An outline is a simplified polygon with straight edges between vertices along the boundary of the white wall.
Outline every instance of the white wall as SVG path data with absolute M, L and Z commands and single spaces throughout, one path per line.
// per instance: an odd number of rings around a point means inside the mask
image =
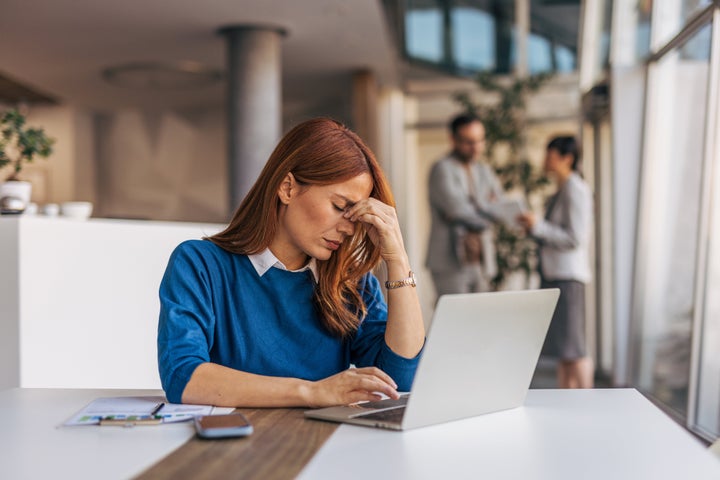
M 226 157 L 226 132 L 224 110 L 217 108 L 180 113 L 167 110 L 158 112 L 129 110 L 98 116 L 97 128 L 98 155 L 97 164 L 99 169 L 97 182 L 100 195 L 97 216 L 119 218 L 214 222 L 223 222 L 229 218 L 230 207 L 227 200 Z
M 0 387 L 133 388 L 159 388 L 156 341 L 159 308 L 158 288 L 170 254 L 176 245 L 185 240 L 215 233 L 222 225 L 108 220 L 75 221 L 67 219 L 20 216 L 0 218 L 0 342 L 2 348 L 0 368 Z

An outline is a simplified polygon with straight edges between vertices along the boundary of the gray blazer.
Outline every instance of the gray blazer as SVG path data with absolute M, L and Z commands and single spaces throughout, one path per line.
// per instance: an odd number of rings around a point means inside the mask
M 483 266 L 486 275 L 494 277 L 497 272 L 493 231 L 491 227 L 493 222 L 482 213 L 483 206 L 502 197 L 503 193 L 500 183 L 492 169 L 486 164 L 475 162 L 471 166 L 477 194 L 477 206 L 471 200 L 467 175 L 460 161 L 449 155 L 436 162 L 432 168 L 429 179 L 429 196 L 431 212 L 431 228 L 426 260 L 426 266 L 433 272 L 444 272 L 456 270 L 461 266 L 461 258 L 457 248 L 457 234 L 463 229 L 482 231 L 485 262 Z
M 548 210 L 544 219 L 538 221 L 533 227 L 531 233 L 540 243 L 540 265 L 543 278 L 550 280 L 574 280 L 586 283 L 590 281 L 592 276 L 589 259 L 589 245 L 592 233 L 593 215 L 593 205 L 592 194 L 588 186 L 579 175 L 573 172 L 566 182 L 548 202 Z

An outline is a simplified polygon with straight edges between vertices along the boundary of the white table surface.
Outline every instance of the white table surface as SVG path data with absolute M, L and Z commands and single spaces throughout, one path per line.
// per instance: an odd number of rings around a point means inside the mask
M 523 407 L 450 423 L 400 433 L 343 424 L 325 444 L 300 475 L 299 479 L 391 479 L 395 480 L 450 479 L 580 479 L 585 480 L 652 479 L 685 480 L 720 479 L 720 461 L 699 442 L 634 389 L 591 390 L 531 390 Z
M 193 423 L 182 423 L 152 426 L 137 426 L 132 428 L 91 426 L 59 427 L 66 420 L 95 398 L 108 396 L 165 395 L 161 390 L 149 390 L 27 389 L 9 389 L 0 392 L 0 479 L 127 479 L 143 471 L 183 444 L 194 435 Z
M 524 407 L 451 423 L 405 432 L 394 432 L 355 426 L 343 425 L 334 433 L 301 474 L 301 479 L 477 479 L 693 479 L 720 479 L 720 461 L 699 442 L 634 390 L 530 390 Z M 48 478 L 103 479 L 128 478 L 140 473 L 186 442 L 195 433 L 190 423 L 132 427 L 58 427 L 69 417 L 95 398 L 106 396 L 163 395 L 157 390 L 11 389 L 0 392 L 0 479 L 44 479 Z

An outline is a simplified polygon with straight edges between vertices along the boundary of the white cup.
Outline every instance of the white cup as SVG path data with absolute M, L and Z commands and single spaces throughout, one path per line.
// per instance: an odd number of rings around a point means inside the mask
M 74 219 L 83 220 L 89 218 L 92 213 L 93 208 L 93 204 L 90 202 L 66 202 L 62 203 L 60 208 L 62 216 L 65 217 Z
M 38 207 L 37 203 L 32 202 L 28 204 L 27 205 L 23 213 L 26 215 L 36 215 L 38 212 Z
M 44 215 L 50 217 L 57 217 L 59 214 L 59 205 L 55 203 L 49 203 L 44 206 L 43 211 Z

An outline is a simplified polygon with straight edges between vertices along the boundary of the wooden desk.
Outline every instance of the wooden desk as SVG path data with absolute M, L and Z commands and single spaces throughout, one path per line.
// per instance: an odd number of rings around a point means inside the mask
M 191 480 L 236 478 L 266 480 L 296 478 L 303 468 L 337 428 L 337 424 L 307 420 L 303 416 L 303 409 L 238 409 L 248 417 L 254 428 L 254 434 L 247 438 L 216 440 L 211 441 L 195 438 L 138 477 L 142 480 L 158 479 Z
M 159 391 L 11 389 L 0 393 L 0 478 L 16 479 L 55 478 L 92 479 L 137 478 L 250 479 L 401 479 L 474 478 L 511 479 L 673 479 L 720 479 L 720 462 L 706 448 L 633 389 L 569 391 L 553 390 L 531 390 L 523 408 L 406 432 L 393 432 L 303 419 L 301 409 L 241 409 L 254 424 L 255 433 L 248 438 L 210 441 L 197 439 L 190 423 L 128 428 L 114 427 L 56 427 L 95 397 L 122 395 L 157 395 Z

